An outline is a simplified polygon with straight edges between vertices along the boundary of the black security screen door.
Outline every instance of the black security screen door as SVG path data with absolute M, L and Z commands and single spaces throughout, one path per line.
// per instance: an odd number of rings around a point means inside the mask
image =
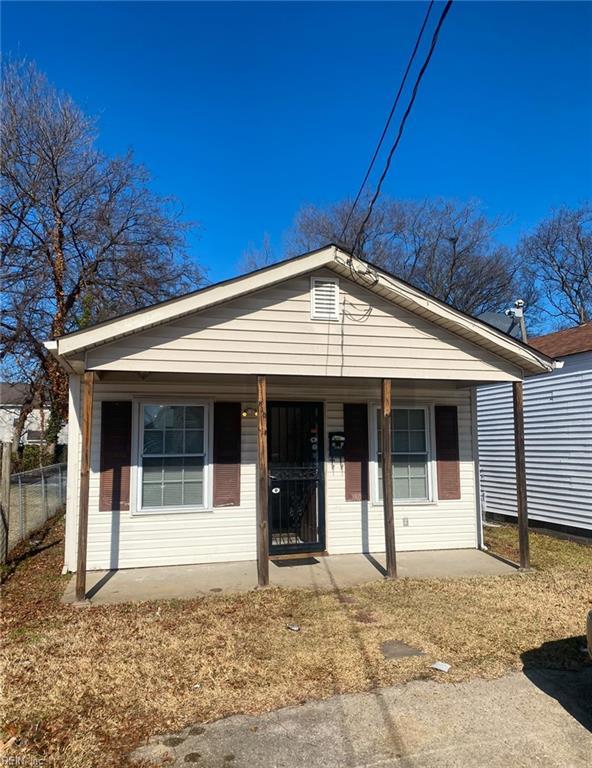
M 323 468 L 323 409 L 321 403 L 270 402 L 268 406 L 269 518 L 270 554 L 322 551 L 325 547 Z

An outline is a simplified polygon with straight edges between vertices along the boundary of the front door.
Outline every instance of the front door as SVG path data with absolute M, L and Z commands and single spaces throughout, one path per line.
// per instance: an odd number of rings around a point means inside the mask
M 268 425 L 268 467 L 269 471 L 268 494 L 270 549 L 272 555 L 292 553 L 321 551 L 325 549 L 323 447 L 323 406 L 319 403 L 293 402 L 269 402 L 267 407 Z

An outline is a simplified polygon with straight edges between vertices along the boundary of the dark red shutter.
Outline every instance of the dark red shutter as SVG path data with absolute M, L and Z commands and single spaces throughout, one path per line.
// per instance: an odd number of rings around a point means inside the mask
M 443 500 L 461 499 L 460 486 L 458 415 L 456 406 L 438 405 L 435 408 L 436 448 L 438 487 L 438 498 Z
M 213 456 L 214 467 L 213 484 L 213 503 L 215 507 L 226 506 L 236 506 L 240 504 L 241 431 L 241 403 L 232 403 L 220 402 L 214 404 L 214 433 Z
M 344 428 L 345 438 L 344 453 L 345 475 L 345 497 L 347 501 L 357 501 L 368 500 L 369 496 L 368 487 L 368 409 L 366 404 L 357 404 L 345 403 L 344 408 Z
M 100 461 L 100 484 L 99 511 L 127 511 L 130 507 L 130 475 L 132 403 L 128 401 L 117 402 L 113 401 L 103 401 L 101 405 L 101 438 Z

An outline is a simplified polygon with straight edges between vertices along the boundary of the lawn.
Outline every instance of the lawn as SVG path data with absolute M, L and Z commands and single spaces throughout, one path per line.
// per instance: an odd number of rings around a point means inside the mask
M 564 539 L 559 539 L 548 533 L 535 533 L 531 531 L 530 536 L 530 556 L 531 566 L 536 569 L 545 570 L 560 568 L 589 570 L 591 566 L 592 552 L 592 538 L 588 546 L 579 545 Z M 491 551 L 515 562 L 519 562 L 518 535 L 516 525 L 491 524 L 484 527 L 485 542 Z
M 108 768 L 125 765 L 127 754 L 150 736 L 241 712 L 254 713 L 342 692 L 361 691 L 418 678 L 433 678 L 447 684 L 479 676 L 491 679 L 526 664 L 578 668 L 589 663 L 581 649 L 585 614 L 592 606 L 592 548 L 535 534 L 531 536 L 532 559 L 537 571 L 517 575 L 472 579 L 377 582 L 336 594 L 273 589 L 230 596 L 77 609 L 58 602 L 66 581 L 61 577 L 63 521 L 49 524 L 35 550 L 21 549 L 8 568 L 3 597 L 3 740 L 16 736 L 15 754 L 51 758 L 62 768 Z M 384 660 L 379 644 L 393 638 L 421 647 L 426 655 L 394 661 Z M 515 531 L 509 527 L 487 528 L 488 544 L 506 556 L 515 556 Z M 429 668 L 438 659 L 453 665 L 447 675 Z M 288 622 L 300 625 L 299 633 L 287 629 Z

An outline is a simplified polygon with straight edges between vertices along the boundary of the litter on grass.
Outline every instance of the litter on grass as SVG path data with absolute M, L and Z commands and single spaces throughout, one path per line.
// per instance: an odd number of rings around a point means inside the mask
M 433 668 L 439 671 L 443 672 L 447 672 L 450 670 L 451 666 L 450 664 L 444 662 L 438 661 L 431 665 L 431 668 Z
M 286 627 L 291 631 L 295 632 L 299 632 L 300 630 L 300 626 L 296 624 L 287 624 Z

